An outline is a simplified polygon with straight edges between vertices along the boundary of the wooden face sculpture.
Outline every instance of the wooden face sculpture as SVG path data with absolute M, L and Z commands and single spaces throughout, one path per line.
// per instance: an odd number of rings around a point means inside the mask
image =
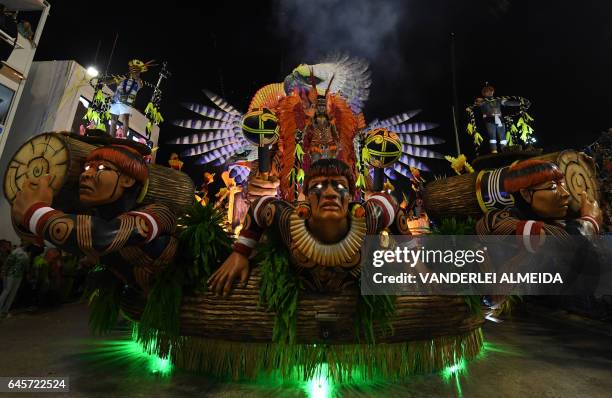
M 311 218 L 312 222 L 316 222 L 324 220 L 341 220 L 346 218 L 348 213 L 348 208 L 350 200 L 349 185 L 347 178 L 340 175 L 331 175 L 325 176 L 315 177 L 310 180 L 308 186 L 308 198 L 311 208 Z
M 135 184 L 135 180 L 127 175 L 122 174 L 115 164 L 108 161 L 90 161 L 85 164 L 84 170 L 79 179 L 79 196 L 81 203 L 90 206 L 102 205 L 114 202 L 122 196 L 125 190 Z
M 84 169 L 79 178 L 79 196 L 81 203 L 87 206 L 99 206 L 115 202 L 125 194 L 126 190 L 134 186 L 137 182 L 144 183 L 148 177 L 148 169 L 141 156 L 138 152 L 128 147 L 120 145 L 110 145 L 96 149 L 92 152 L 85 162 Z
M 555 163 L 533 159 L 518 163 L 510 167 L 504 179 L 504 187 L 507 192 L 514 193 L 516 198 L 519 194 L 522 199 L 530 208 L 532 212 L 543 219 L 561 219 L 566 217 L 568 208 L 570 195 L 565 186 L 564 174 Z
M 349 204 L 355 191 L 355 184 L 353 175 L 348 166 L 344 163 L 335 159 L 323 159 L 312 164 L 304 183 L 305 191 L 304 191 L 310 206 L 310 210 L 309 223 L 316 223 L 325 222 L 331 220 L 335 222 L 342 220 L 346 220 L 349 212 Z
M 544 219 L 561 219 L 566 217 L 569 203 L 569 193 L 566 188 L 563 180 L 552 180 L 521 190 L 521 194 L 524 200 L 528 202 L 532 209 L 536 214 Z
M 346 164 L 335 159 L 322 159 L 312 165 L 305 179 L 306 194 L 308 201 L 309 213 L 307 217 L 300 217 L 299 211 L 294 211 L 290 218 L 289 230 L 293 260 L 298 266 L 312 271 L 312 276 L 319 287 L 325 285 L 333 280 L 341 284 L 347 276 L 342 272 L 330 271 L 330 267 L 339 267 L 346 270 L 351 269 L 359 262 L 361 248 L 366 232 L 366 218 L 350 211 L 350 202 L 355 190 L 355 184 L 352 172 Z

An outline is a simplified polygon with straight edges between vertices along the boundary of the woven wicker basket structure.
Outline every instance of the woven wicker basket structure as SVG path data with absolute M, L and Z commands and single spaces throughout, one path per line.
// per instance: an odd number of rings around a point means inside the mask
M 258 305 L 260 277 L 256 267 L 246 287 L 236 286 L 230 297 L 219 297 L 209 292 L 183 297 L 181 309 L 180 338 L 157 343 L 168 346 L 174 362 L 181 368 L 222 376 L 231 375 L 235 378 L 253 378 L 261 372 L 279 370 L 288 371 L 287 364 L 301 364 L 305 376 L 323 361 L 330 365 L 330 375 L 339 380 L 349 376 L 354 369 L 358 368 L 390 378 L 401 378 L 416 373 L 437 371 L 461 358 L 470 359 L 479 354 L 483 341 L 480 329 L 484 321 L 483 317 L 472 313 L 462 296 L 398 296 L 396 302 L 396 314 L 391 320 L 393 329 L 391 333 L 375 325 L 376 344 L 361 343 L 355 332 L 355 312 L 359 290 L 355 287 L 334 295 L 304 292 L 300 296 L 298 311 L 296 344 L 278 344 L 271 342 L 275 316 Z M 138 320 L 143 310 L 143 303 L 135 299 L 122 301 L 122 311 L 131 319 Z

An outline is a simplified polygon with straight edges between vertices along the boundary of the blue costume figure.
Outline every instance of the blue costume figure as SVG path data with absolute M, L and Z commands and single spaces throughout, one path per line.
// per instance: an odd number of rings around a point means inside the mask
M 140 77 L 141 73 L 146 72 L 151 65 L 151 62 L 144 63 L 139 60 L 135 59 L 128 62 L 129 72 L 128 76 L 113 76 L 111 84 L 116 84 L 116 88 L 112 100 L 110 109 L 111 117 L 111 127 L 110 131 L 112 136 L 118 136 L 117 131 L 117 121 L 120 120 L 123 125 L 123 133 L 127 134 L 129 127 L 129 119 L 132 112 L 134 103 L 138 92 L 145 84 Z
M 520 102 L 501 98 L 495 99 L 493 96 L 495 91 L 493 86 L 487 84 L 481 91 L 484 98 L 476 98 L 475 105 L 479 107 L 481 111 L 486 130 L 488 135 L 490 152 L 496 153 L 507 145 L 506 136 L 506 129 L 502 117 L 502 106 L 520 106 Z

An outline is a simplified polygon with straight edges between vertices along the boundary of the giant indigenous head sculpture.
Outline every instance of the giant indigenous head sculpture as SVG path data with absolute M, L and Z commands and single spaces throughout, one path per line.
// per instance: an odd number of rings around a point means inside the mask
M 304 182 L 304 193 L 308 199 L 310 205 L 311 213 L 309 221 L 310 224 L 326 221 L 339 221 L 345 219 L 348 214 L 349 204 L 355 192 L 355 181 L 353 173 L 345 163 L 335 159 L 321 159 L 311 165 Z
M 567 214 L 570 193 L 565 189 L 564 174 L 555 163 L 535 159 L 524 161 L 511 166 L 504 180 L 504 187 L 507 192 L 514 194 L 519 210 L 530 211 L 542 219 L 563 219 Z
M 333 158 L 325 158 L 312 163 L 304 179 L 304 193 L 307 199 L 295 208 L 292 203 L 269 196 L 261 197 L 252 203 L 239 236 L 233 246 L 233 252 L 208 280 L 211 290 L 221 294 L 229 294 L 234 280 L 240 279 L 243 284 L 249 280 L 249 257 L 265 231 L 271 228 L 280 238 L 275 241 L 289 249 L 291 261 L 310 288 L 321 291 L 338 291 L 348 284 L 353 284 L 361 258 L 360 250 L 367 234 L 377 234 L 390 226 L 396 218 L 397 205 L 391 196 L 384 192 L 373 194 L 363 205 L 351 202 L 356 189 L 355 178 L 352 169 L 343 161 Z
M 89 207 L 105 205 L 115 203 L 121 199 L 134 203 L 143 185 L 148 180 L 148 169 L 141 154 L 133 148 L 123 145 L 112 144 L 95 149 L 87 158 L 84 165 L 84 169 L 79 178 L 79 197 L 82 204 Z

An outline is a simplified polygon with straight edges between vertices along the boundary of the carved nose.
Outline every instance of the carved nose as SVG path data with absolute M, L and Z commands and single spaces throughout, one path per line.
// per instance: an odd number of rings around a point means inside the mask
M 338 196 L 338 194 L 334 189 L 329 186 L 328 186 L 323 193 L 324 198 L 325 197 L 334 198 Z
M 563 186 L 562 185 L 558 188 L 560 188 L 560 190 L 562 197 L 568 197 L 570 195 L 568 190 Z
M 88 178 L 92 178 L 93 174 L 95 173 L 91 167 L 89 170 L 86 170 L 81 173 L 80 178 L 81 179 Z

